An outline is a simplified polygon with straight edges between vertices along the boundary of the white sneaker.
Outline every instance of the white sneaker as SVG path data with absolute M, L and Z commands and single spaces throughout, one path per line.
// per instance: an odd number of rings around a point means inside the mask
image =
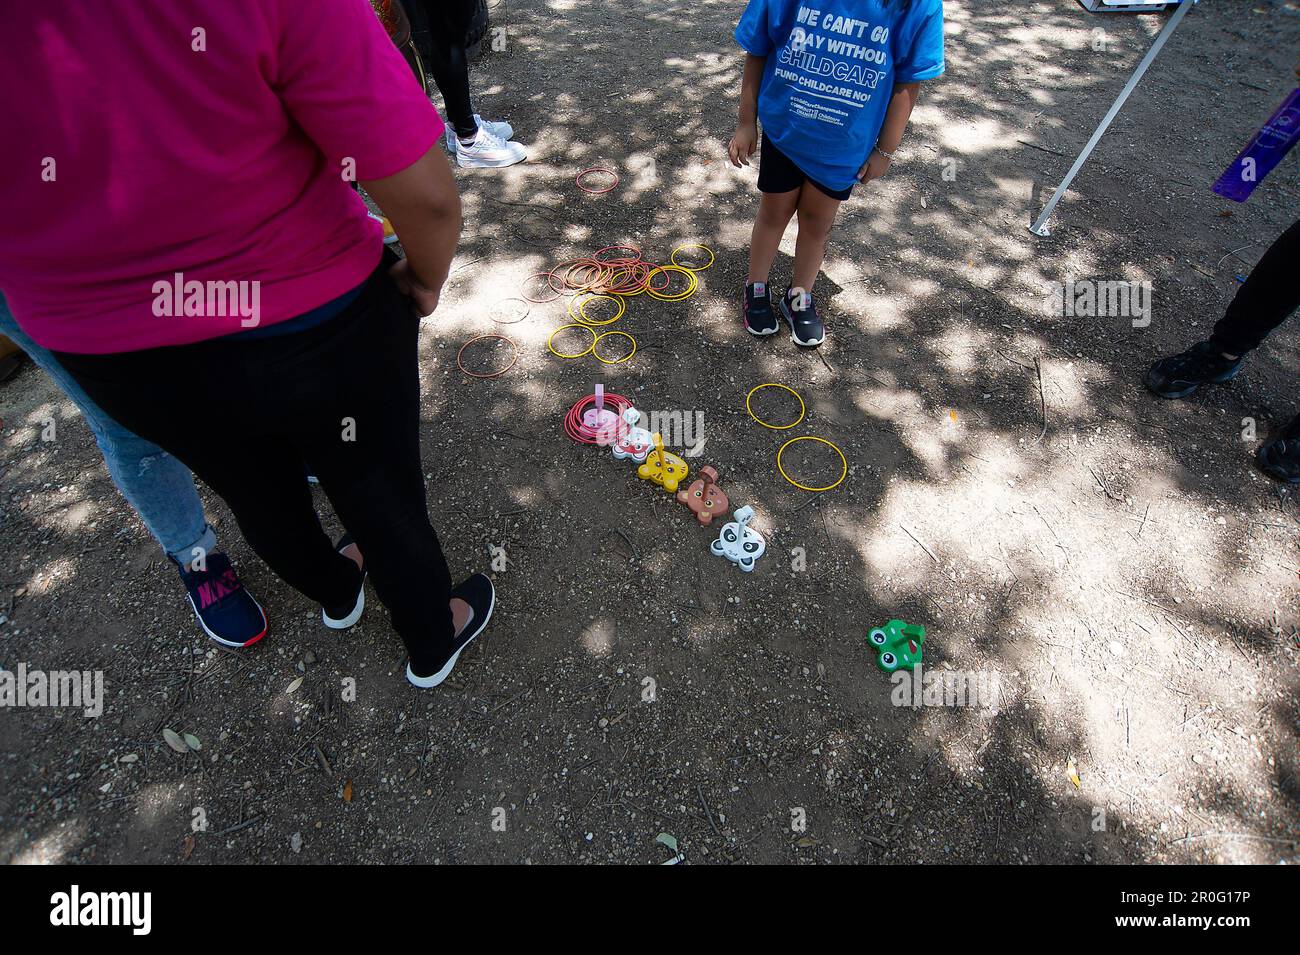
M 507 141 L 489 131 L 485 127 L 481 127 L 472 145 L 459 145 L 455 154 L 459 166 L 469 168 L 495 168 L 508 166 L 524 161 L 527 157 L 526 147 L 517 142 Z
M 479 127 L 488 131 L 505 141 L 509 141 L 513 136 L 514 129 L 509 123 L 504 121 L 498 122 L 485 120 L 478 114 L 474 114 L 474 118 Z M 454 128 L 448 124 L 445 133 L 447 147 L 454 155 L 459 147 L 458 137 Z

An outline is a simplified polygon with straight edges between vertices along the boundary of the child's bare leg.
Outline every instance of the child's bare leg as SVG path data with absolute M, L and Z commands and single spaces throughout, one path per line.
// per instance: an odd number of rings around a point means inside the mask
M 798 206 L 800 191 L 796 189 L 785 193 L 762 193 L 759 209 L 752 231 L 750 249 L 748 283 L 758 282 L 766 283 L 785 230 Z
M 823 261 L 830 232 L 841 202 L 827 195 L 810 183 L 805 183 L 798 195 L 797 211 L 798 215 L 798 229 L 792 286 L 811 292 Z

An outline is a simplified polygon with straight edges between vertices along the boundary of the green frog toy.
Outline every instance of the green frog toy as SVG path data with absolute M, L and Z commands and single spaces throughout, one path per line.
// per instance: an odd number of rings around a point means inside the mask
M 877 665 L 883 671 L 889 673 L 899 669 L 913 670 L 917 663 L 921 662 L 923 654 L 922 645 L 925 639 L 925 628 L 921 625 L 911 625 L 897 618 L 888 622 L 885 626 L 872 629 L 868 635 L 869 644 L 878 652 Z

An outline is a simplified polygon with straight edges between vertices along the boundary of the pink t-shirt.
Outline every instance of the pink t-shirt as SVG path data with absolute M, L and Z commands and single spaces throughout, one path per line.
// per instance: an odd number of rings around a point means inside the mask
M 117 352 L 195 342 L 283 321 L 326 303 L 362 282 L 380 260 L 383 233 L 343 176 L 350 170 L 359 181 L 392 175 L 412 164 L 437 142 L 444 124 L 365 0 L 188 0 L 184 3 L 90 0 L 68 4 L 0 3 L 0 287 L 24 331 L 46 348 L 77 353 Z

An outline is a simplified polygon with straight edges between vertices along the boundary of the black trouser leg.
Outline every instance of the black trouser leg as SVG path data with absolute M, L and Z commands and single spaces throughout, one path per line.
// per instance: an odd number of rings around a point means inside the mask
M 418 323 L 386 274 L 377 292 L 378 316 L 363 329 L 363 339 L 338 354 L 344 359 L 334 374 L 351 376 L 355 384 L 344 397 L 320 400 L 334 411 L 322 416 L 324 427 L 306 432 L 301 446 L 343 524 L 354 537 L 366 559 L 372 584 L 390 613 L 394 629 L 404 637 L 414 671 L 427 674 L 438 668 L 449 651 L 454 628 L 448 602 L 452 583 L 442 549 L 428 517 L 419 439 L 420 391 L 418 357 Z
M 423 6 L 429 29 L 428 55 L 429 67 L 444 101 L 446 118 L 460 138 L 468 139 L 476 134 L 477 128 L 470 95 L 468 59 L 464 44 L 474 6 L 464 0 L 415 0 Z
M 249 340 L 218 339 L 185 346 L 111 355 L 57 355 L 91 397 L 122 424 L 176 455 L 228 502 L 250 544 L 279 576 L 318 603 L 336 605 L 350 600 L 357 580 L 354 564 L 334 551 L 315 515 L 302 470 L 303 459 L 311 461 L 340 518 L 360 546 L 377 593 L 384 602 L 418 672 L 428 672 L 448 653 L 454 630 L 449 605 L 450 577 L 437 537 L 427 517 L 419 450 L 418 324 L 382 267 L 344 312 L 324 324 L 300 333 Z
M 1280 324 L 1300 306 L 1300 221 L 1297 221 L 1273 243 L 1240 287 L 1221 320 L 1216 323 L 1211 339 L 1225 354 L 1239 355 L 1258 347 L 1269 333 Z

